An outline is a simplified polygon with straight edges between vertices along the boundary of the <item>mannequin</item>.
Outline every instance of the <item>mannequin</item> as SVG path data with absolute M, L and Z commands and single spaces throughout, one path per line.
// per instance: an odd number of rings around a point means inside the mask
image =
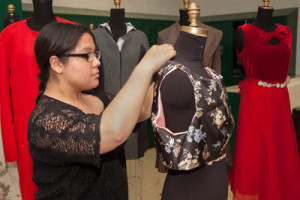
M 195 112 L 195 103 L 194 99 L 193 88 L 188 77 L 187 77 L 185 73 L 179 70 L 177 70 L 165 78 L 163 86 L 161 87 L 162 97 L 162 102 L 165 109 L 164 113 L 166 117 L 166 127 L 167 127 L 174 132 L 179 132 L 187 130 L 190 123 Z M 196 15 L 191 18 L 191 26 L 182 26 L 180 34 L 174 45 L 174 48 L 178 54 L 171 60 L 180 63 L 186 66 L 193 72 L 204 77 L 209 79 L 211 78 L 207 73 L 204 67 L 203 62 L 203 58 L 204 52 L 207 36 L 207 29 L 197 27 L 197 19 L 199 15 L 196 14 L 197 10 L 189 10 L 190 15 Z M 180 80 L 180 82 L 176 82 L 174 86 L 174 80 Z M 183 123 L 173 123 L 177 121 L 181 121 Z
M 40 31 L 43 27 L 49 23 L 57 21 L 55 15 L 54 17 L 52 5 L 53 1 L 51 0 L 33 0 L 33 4 L 34 8 L 33 16 L 27 20 L 27 23 L 28 27 L 35 31 Z
M 146 35 L 142 31 L 138 30 L 130 23 L 125 23 L 125 9 L 120 9 L 120 0 L 114 0 L 115 8 L 111 9 L 109 22 L 100 24 L 93 31 L 95 38 L 96 44 L 103 53 L 101 59 L 101 66 L 103 67 L 104 81 L 104 88 L 105 92 L 114 95 L 116 95 L 125 83 L 137 64 L 149 48 L 149 43 Z M 135 170 L 129 170 L 129 172 L 135 171 L 133 175 L 128 173 L 129 178 L 135 178 L 135 185 L 130 185 L 131 187 L 140 188 L 142 186 L 140 170 L 136 170 L 141 164 L 143 160 L 141 159 L 148 148 L 147 133 L 147 126 L 146 122 L 141 122 L 135 129 L 124 145 L 119 148 L 120 152 L 116 155 L 113 161 L 110 156 L 110 162 L 117 162 L 118 169 L 113 169 L 114 173 L 123 173 L 127 178 L 126 162 L 128 166 L 135 166 Z M 120 188 L 124 188 L 127 193 L 127 179 L 125 180 L 120 180 Z M 123 194 L 119 191 L 115 191 L 121 196 L 128 198 L 128 194 Z M 111 198 L 115 200 L 119 198 Z M 136 195 L 143 195 L 141 194 L 133 194 Z
M 162 98 L 166 123 L 166 127 L 168 127 L 171 131 L 175 132 L 179 132 L 187 130 L 190 123 L 195 112 L 195 103 L 193 91 L 193 87 L 189 79 L 184 72 L 177 70 L 165 78 L 164 83 L 161 88 Z M 182 31 L 181 31 L 179 36 L 173 48 L 177 51 L 176 57 L 171 60 L 182 64 L 186 66 L 193 72 L 206 78 L 210 78 L 205 69 L 203 65 L 203 56 L 206 39 L 206 37 L 198 36 Z M 173 123 L 179 121 L 182 123 Z M 179 79 L 181 81 L 174 82 Z
M 38 94 L 39 83 L 37 76 L 39 72 L 39 68 L 36 62 L 34 51 L 34 43 L 40 29 L 45 25 L 51 22 L 56 21 L 67 23 L 73 23 L 69 21 L 54 16 L 52 10 L 52 0 L 33 0 L 34 10 L 33 17 L 15 22 L 4 29 L 0 34 L 0 104 L 1 126 L 1 133 L 2 137 L 4 154 L 6 162 L 17 162 L 18 166 L 20 191 L 23 200 L 33 200 L 38 189 L 32 180 L 32 159 L 29 150 L 27 135 L 27 127 L 29 116 L 36 104 L 35 100 Z
M 20 20 L 20 18 L 21 17 L 17 16 L 14 15 L 15 11 L 15 6 L 13 4 L 9 4 L 7 9 L 9 14 L 6 16 L 5 17 L 3 20 L 3 22 L 4 28 L 9 25 L 15 22 Z
M 109 22 L 108 23 L 110 27 L 114 40 L 117 42 L 119 38 L 126 34 L 127 33 L 127 29 L 125 23 L 125 10 L 123 7 L 121 10 L 120 5 L 120 1 L 115 1 L 116 7 L 115 9 L 111 9 Z
M 273 23 L 272 22 L 272 17 L 274 9 L 273 7 L 265 6 L 260 6 L 262 7 L 258 7 L 258 11 L 256 19 L 251 23 L 266 32 L 272 32 L 276 29 L 276 25 Z M 235 35 L 235 44 L 238 50 L 238 52 L 241 52 L 243 48 L 244 42 L 244 35 L 242 29 L 237 29 Z M 274 45 L 276 45 L 280 42 L 276 39 L 275 38 L 271 38 L 269 42 L 269 44 Z
M 272 18 L 273 8 L 268 6 L 269 0 L 264 0 L 265 5 L 258 9 L 257 17 L 255 21 L 238 27 L 238 31 L 236 35 L 236 47 L 237 55 L 243 64 L 246 78 L 238 84 L 239 88 L 240 100 L 238 119 L 235 142 L 235 152 L 232 166 L 229 175 L 229 182 L 231 190 L 233 194 L 233 198 L 238 200 L 249 199 L 280 200 L 278 199 L 300 199 L 300 195 L 298 191 L 300 187 L 300 160 L 297 147 L 296 135 L 292 120 L 289 95 L 286 81 L 292 53 L 291 45 L 292 41 L 292 34 L 288 26 L 272 23 Z
M 223 160 L 216 162 L 209 166 L 205 165 L 191 170 L 177 170 L 169 169 L 167 177 L 164 186 L 162 197 L 163 200 L 189 199 L 208 199 L 212 200 L 227 199 L 227 180 L 226 162 L 224 158 Z M 194 89 L 190 79 L 185 72 L 177 69 L 165 77 L 160 89 L 166 129 L 167 128 L 175 133 L 182 132 L 188 130 L 196 110 L 194 93 Z M 172 60 L 185 66 L 192 71 L 191 72 L 208 79 L 212 79 L 203 65 L 203 57 L 207 35 L 207 31 L 206 29 L 189 26 L 182 27 L 182 28 L 179 36 L 175 43 L 174 48 L 176 51 L 176 56 Z M 219 192 L 213 192 L 213 188 L 217 188 Z
M 208 29 L 209 34 L 206 41 L 206 45 L 204 55 L 204 61 L 203 59 L 204 66 L 208 66 L 213 69 L 220 74 L 221 74 L 221 59 L 220 50 L 219 46 L 222 38 L 223 33 L 219 30 L 205 24 L 199 21 L 198 23 L 198 27 Z M 162 30 L 158 33 L 157 44 L 170 44 L 174 45 L 179 35 L 181 28 L 181 26 L 188 26 L 190 23 L 188 17 L 188 10 L 184 8 L 179 10 L 180 14 L 180 21 L 176 21 L 175 23 L 168 27 Z M 189 1 L 188 0 L 184 0 L 184 3 Z
M 186 8 L 180 9 L 179 8 L 180 17 L 179 24 L 182 26 L 188 26 L 189 24 L 188 10 L 189 0 L 183 0 L 185 7 Z

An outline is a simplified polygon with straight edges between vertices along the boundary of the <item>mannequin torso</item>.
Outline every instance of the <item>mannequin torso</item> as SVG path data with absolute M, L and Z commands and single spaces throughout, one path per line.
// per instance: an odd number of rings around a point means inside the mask
M 266 32 L 272 32 L 276 29 L 276 25 L 273 23 L 272 22 L 272 18 L 273 10 L 271 9 L 265 9 L 260 7 L 259 6 L 256 20 L 252 23 L 254 25 Z M 237 29 L 237 30 L 235 33 L 235 44 L 238 50 L 238 52 L 241 52 L 243 48 L 244 44 L 244 34 L 242 30 L 243 29 Z M 279 44 L 279 41 L 276 39 L 275 38 L 271 38 L 268 44 L 275 45 Z
M 18 16 L 12 16 L 8 15 L 6 16 L 5 16 L 3 20 L 3 24 L 4 28 L 9 25 L 15 22 L 20 20 L 20 17 Z
M 29 28 L 35 31 L 39 31 L 46 25 L 52 22 L 56 22 L 56 18 L 53 13 L 52 2 L 54 1 L 50 0 L 33 0 L 33 4 L 34 10 L 33 16 L 29 19 L 27 20 L 27 24 Z
M 208 199 L 212 200 L 227 199 L 228 185 L 226 162 L 224 158 L 221 161 L 215 162 L 211 165 L 195 168 L 196 169 L 186 171 L 182 170 L 175 170 L 169 169 L 165 182 L 162 195 L 162 200 L 181 200 L 185 198 L 190 199 L 197 197 L 200 199 Z M 188 130 L 196 111 L 195 104 L 195 100 L 193 84 L 186 73 L 178 69 L 172 72 L 168 75 L 164 79 L 160 89 L 166 128 L 176 133 Z M 191 72 L 206 78 L 211 79 L 203 65 L 203 57 L 206 41 L 206 37 L 196 35 L 181 31 L 174 47 L 177 53 L 175 57 L 171 60 L 180 63 L 189 68 Z M 215 188 L 218 188 L 218 192 L 215 192 Z
M 176 70 L 168 75 L 165 79 L 161 87 L 161 96 L 164 110 L 166 126 L 169 129 L 174 132 L 179 132 L 187 130 L 195 113 L 195 101 L 194 92 L 192 84 L 190 80 L 186 74 L 180 70 Z M 202 76 L 206 78 L 210 78 L 205 69 L 203 65 L 203 56 L 206 39 L 205 37 L 197 36 L 181 31 L 179 36 L 174 46 L 177 53 L 176 56 L 171 60 L 180 63 L 186 66 L 194 73 Z
M 115 41 L 117 42 L 119 38 L 126 34 L 127 33 L 127 29 L 125 23 L 125 10 L 123 9 L 111 9 L 109 24 L 112 32 L 112 35 Z

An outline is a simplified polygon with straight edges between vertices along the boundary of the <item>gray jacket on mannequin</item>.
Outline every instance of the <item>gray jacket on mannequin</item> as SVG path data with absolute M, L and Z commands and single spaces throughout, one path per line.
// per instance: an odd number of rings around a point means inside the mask
M 127 34 L 121 37 L 123 41 L 122 47 L 120 52 L 118 45 L 114 40 L 110 32 L 104 27 L 100 25 L 97 29 L 93 30 L 94 36 L 95 34 L 96 43 L 102 53 L 102 63 L 104 71 L 104 87 L 106 92 L 116 95 L 127 80 L 135 67 L 139 61 L 142 47 L 144 49 L 144 53 L 149 49 L 149 45 L 148 40 L 145 34 L 141 31 L 134 29 L 130 30 Z
M 104 88 L 105 92 L 116 95 L 128 79 L 133 70 L 140 60 L 144 55 L 149 48 L 148 40 L 146 36 L 143 32 L 136 29 L 129 23 L 126 23 L 127 29 L 127 34 L 119 38 L 118 42 L 115 41 L 112 36 L 109 25 L 106 23 L 104 24 L 100 24 L 98 28 L 93 30 L 97 46 L 102 53 L 102 57 L 101 59 L 103 67 L 104 79 Z M 126 142 L 125 147 L 125 151 L 126 159 L 136 159 L 143 156 L 148 147 L 147 132 L 147 127 L 146 122 L 139 123 L 139 125 Z

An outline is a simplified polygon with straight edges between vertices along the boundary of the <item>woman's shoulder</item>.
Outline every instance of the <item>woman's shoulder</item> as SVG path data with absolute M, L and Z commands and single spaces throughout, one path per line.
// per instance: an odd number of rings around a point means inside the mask
M 103 111 L 105 106 L 102 100 L 102 99 L 97 96 L 90 94 L 83 93 L 82 96 L 82 97 L 84 100 L 88 105 L 90 109 L 90 112 L 96 114 L 98 114 L 102 112 Z
M 104 106 L 104 107 L 108 106 L 108 104 L 112 101 L 115 96 L 116 95 L 113 95 L 104 91 L 105 90 L 97 89 L 92 89 L 94 90 L 86 91 L 83 93 L 90 94 L 97 97 L 103 102 Z

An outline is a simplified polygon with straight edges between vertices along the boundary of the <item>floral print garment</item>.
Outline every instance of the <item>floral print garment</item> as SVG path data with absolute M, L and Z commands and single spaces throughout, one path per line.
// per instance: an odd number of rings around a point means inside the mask
M 212 78 L 208 79 L 191 72 L 188 67 L 173 61 L 170 61 L 165 64 L 155 76 L 154 89 L 154 97 L 152 109 L 152 122 L 154 133 L 154 140 L 158 158 L 167 168 L 178 170 L 190 170 L 217 159 L 224 155 L 234 127 L 234 120 L 229 106 L 228 99 L 222 76 L 218 74 L 208 67 L 206 69 L 208 73 Z M 181 70 L 186 73 L 189 78 L 194 89 L 194 93 L 196 109 L 193 119 L 187 131 L 178 133 L 174 133 L 165 127 L 165 124 L 162 105 L 160 97 L 160 88 L 164 78 L 176 70 Z

